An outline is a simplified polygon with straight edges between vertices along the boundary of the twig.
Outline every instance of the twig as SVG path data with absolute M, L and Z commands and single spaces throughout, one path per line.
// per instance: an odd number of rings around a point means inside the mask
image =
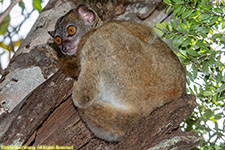
M 2 13 L 1 12 L 0 19 L 0 24 L 3 22 L 4 18 L 8 15 L 11 10 L 17 3 L 21 1 L 22 0 L 15 0 L 15 1 L 11 3 L 7 9 Z

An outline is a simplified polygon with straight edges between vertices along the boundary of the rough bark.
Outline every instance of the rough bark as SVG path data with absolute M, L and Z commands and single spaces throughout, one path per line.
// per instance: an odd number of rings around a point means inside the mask
M 72 8 L 76 7 L 81 1 L 69 0 L 50 0 L 50 1 L 39 17 L 33 28 L 16 53 L 9 66 L 5 71 L 0 82 L 0 146 L 7 145 L 31 145 L 35 146 L 42 145 L 73 145 L 75 149 L 146 149 L 151 148 L 152 150 L 163 149 L 189 149 L 197 144 L 199 140 L 198 136 L 193 133 L 184 133 L 178 129 L 179 124 L 186 118 L 190 116 L 196 104 L 194 97 L 188 95 L 156 110 L 146 117 L 137 122 L 120 143 L 108 143 L 94 137 L 92 133 L 88 130 L 80 118 L 71 100 L 71 88 L 73 83 L 73 79 L 67 77 L 57 70 L 56 58 L 51 47 L 47 44 L 50 38 L 46 31 L 53 30 L 56 20 Z M 130 20 L 152 26 L 157 22 L 159 22 L 167 17 L 164 6 L 159 0 L 152 1 L 142 0 L 138 1 L 134 0 L 118 0 L 117 2 L 105 1 L 93 1 L 89 3 L 98 13 L 104 20 L 116 19 L 121 20 Z
M 74 149 L 117 149 L 121 150 L 125 149 L 130 150 L 142 150 L 150 148 L 153 150 L 168 149 L 168 150 L 173 148 L 180 149 L 190 149 L 196 145 L 199 141 L 199 137 L 194 133 L 185 133 L 181 132 L 178 128 L 179 124 L 183 121 L 184 118 L 188 118 L 191 114 L 196 105 L 195 98 L 190 95 L 186 95 L 183 99 L 179 99 L 172 102 L 158 109 L 153 112 L 147 117 L 142 119 L 137 122 L 123 139 L 118 143 L 108 143 L 98 139 L 94 137 L 92 133 L 85 127 L 85 125 L 80 118 L 76 110 L 73 106 L 71 98 L 69 98 L 59 107 L 55 110 L 47 120 L 35 133 L 35 138 L 31 138 L 27 143 L 29 146 L 32 141 L 34 146 L 50 144 L 51 145 L 68 145 L 66 146 L 74 145 Z

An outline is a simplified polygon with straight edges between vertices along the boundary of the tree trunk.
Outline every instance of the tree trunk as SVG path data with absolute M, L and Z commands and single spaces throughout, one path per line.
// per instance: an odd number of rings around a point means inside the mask
M 53 29 L 57 19 L 73 8 L 82 3 L 81 1 L 69 0 L 51 0 L 43 10 L 33 28 L 16 53 L 7 69 L 6 69 L 0 82 L 0 146 L 16 145 L 20 146 L 23 145 L 36 146 L 40 145 L 65 146 L 73 146 L 73 149 L 145 149 L 155 150 L 162 149 L 190 149 L 196 145 L 200 139 L 195 133 L 187 133 L 183 132 L 178 128 L 180 123 L 185 119 L 191 116 L 191 114 L 196 106 L 195 96 L 187 95 L 168 104 L 154 111 L 148 116 L 139 120 L 119 143 L 107 143 L 95 137 L 86 127 L 80 118 L 71 100 L 71 90 L 74 80 L 57 71 L 57 59 L 52 49 L 48 44 L 50 38 L 47 32 Z M 88 4 L 95 9 L 101 18 L 105 20 L 115 19 L 122 20 L 130 20 L 151 26 L 169 17 L 165 13 L 165 5 L 159 0 L 151 1 L 145 0 L 135 1 L 137 0 L 99 1 L 98 2 L 89 0 Z

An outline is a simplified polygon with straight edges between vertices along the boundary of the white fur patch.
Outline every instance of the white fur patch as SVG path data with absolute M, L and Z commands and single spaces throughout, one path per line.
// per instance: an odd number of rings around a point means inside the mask
M 118 108 L 121 109 L 127 109 L 127 106 L 123 104 L 121 104 L 120 100 L 118 98 L 115 93 L 114 87 L 111 86 L 106 84 L 103 80 L 104 79 L 100 78 L 99 83 L 99 92 L 100 90 L 99 96 L 99 100 L 103 101 L 104 102 L 112 104 L 113 106 Z

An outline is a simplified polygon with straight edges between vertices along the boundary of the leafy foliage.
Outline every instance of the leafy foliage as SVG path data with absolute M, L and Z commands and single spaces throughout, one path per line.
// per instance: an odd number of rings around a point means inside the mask
M 42 11 L 41 0 L 33 0 L 33 5 L 34 9 L 38 10 L 40 13 Z
M 9 14 L 3 21 L 1 24 L 0 29 L 0 35 L 4 35 L 8 30 L 8 26 L 9 26 L 10 19 Z
M 175 52 L 185 67 L 187 76 L 187 92 L 196 96 L 198 100 L 198 107 L 191 118 L 187 119 L 182 125 L 183 129 L 187 131 L 196 131 L 203 139 L 198 147 L 194 149 L 209 150 L 213 149 L 220 150 L 225 149 L 225 105 L 225 37 L 225 0 L 163 0 L 168 6 L 167 13 L 172 13 L 175 17 L 168 22 L 158 23 L 155 28 L 155 31 L 162 35 L 163 38 L 170 39 L 173 46 L 179 48 Z

